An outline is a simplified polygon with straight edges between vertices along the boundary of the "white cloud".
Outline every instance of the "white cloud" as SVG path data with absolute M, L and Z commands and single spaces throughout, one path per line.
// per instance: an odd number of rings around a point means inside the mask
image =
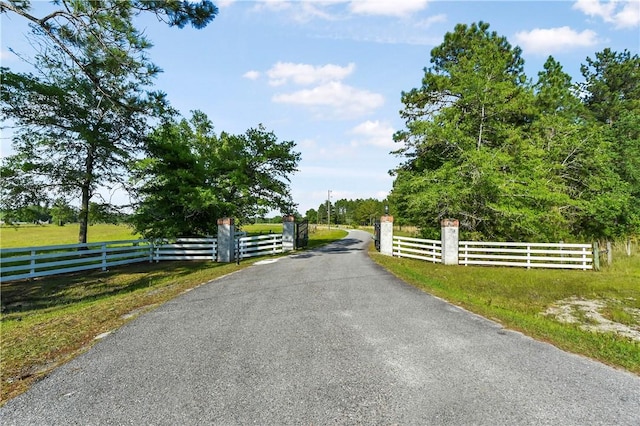
M 265 10 L 279 12 L 287 12 L 296 20 L 302 22 L 306 22 L 314 18 L 319 18 L 327 20 L 332 20 L 339 19 L 339 14 L 333 14 L 329 11 L 336 11 L 331 7 L 339 5 L 347 5 L 348 11 L 353 14 L 360 15 L 370 15 L 400 17 L 405 17 L 425 9 L 431 0 L 323 0 L 307 1 L 265 0 L 259 0 L 254 8 L 254 11 L 261 12 Z
M 258 71 L 252 70 L 247 72 L 242 76 L 250 80 L 257 80 L 260 76 L 262 74 Z
M 593 30 L 585 30 L 579 33 L 567 26 L 563 27 L 546 29 L 537 28 L 530 31 L 523 31 L 516 33 L 515 38 L 516 42 L 525 50 L 535 53 L 548 54 L 555 52 L 562 51 L 578 47 L 589 47 L 594 45 L 598 42 L 597 35 Z
M 608 23 L 612 23 L 618 28 L 632 28 L 640 25 L 640 1 L 636 0 L 622 0 L 618 1 L 614 0 L 605 3 L 599 0 L 577 0 L 572 7 L 591 17 L 598 17 Z
M 617 13 L 613 17 L 614 22 L 618 28 L 630 28 L 640 26 L 640 1 L 636 0 L 634 1 L 630 1 Z
M 350 63 L 347 67 L 342 67 L 338 65 L 329 64 L 321 66 L 315 66 L 307 64 L 286 63 L 278 62 L 267 72 L 269 79 L 269 83 L 273 86 L 279 86 L 291 82 L 300 85 L 308 85 L 332 81 L 341 80 L 351 74 L 355 69 L 355 63 Z
M 613 12 L 615 8 L 615 3 L 611 2 L 606 3 L 602 3 L 598 0 L 578 0 L 573 4 L 573 9 L 579 10 L 590 16 L 610 17 Z
M 260 0 L 262 1 L 257 1 L 255 7 L 254 5 L 254 10 L 259 12 L 265 10 L 280 11 L 289 10 L 293 7 L 293 3 L 289 1 L 277 0 Z
M 379 94 L 355 88 L 335 81 L 332 81 L 310 89 L 302 90 L 287 94 L 279 94 L 274 96 L 272 100 L 277 103 L 285 103 L 310 107 L 316 109 L 320 108 L 320 112 L 328 111 L 328 114 L 322 114 L 346 119 L 361 116 L 370 113 L 383 105 L 384 101 L 384 97 Z
M 398 145 L 393 140 L 393 135 L 395 131 L 388 123 L 382 123 L 378 120 L 374 121 L 367 120 L 352 129 L 350 133 L 363 137 L 364 139 L 356 141 L 354 142 L 358 145 L 364 144 L 387 148 L 398 148 Z
M 303 1 L 268 0 L 261 0 L 256 2 L 256 4 L 253 9 L 256 12 L 270 11 L 279 13 L 285 12 L 296 21 L 301 22 L 307 22 L 314 18 L 319 18 L 327 20 L 331 20 L 335 19 L 332 15 L 325 11 L 326 6 L 338 3 L 345 3 L 346 0 Z
M 294 10 L 293 17 L 296 21 L 301 22 L 307 22 L 314 18 L 318 18 L 326 20 L 333 20 L 336 18 L 334 16 L 324 10 L 323 10 L 322 6 L 327 6 L 321 2 L 317 2 L 301 1 L 298 8 Z
M 396 0 L 392 1 L 384 0 L 355 0 L 350 3 L 349 7 L 352 13 L 357 14 L 373 15 L 394 16 L 403 17 L 426 8 L 430 0 Z
M 220 9 L 222 9 L 230 6 L 238 0 L 216 0 L 215 5 Z
M 421 28 L 428 28 L 437 23 L 443 23 L 447 21 L 447 17 L 446 14 L 440 14 L 432 16 L 418 22 L 417 26 Z

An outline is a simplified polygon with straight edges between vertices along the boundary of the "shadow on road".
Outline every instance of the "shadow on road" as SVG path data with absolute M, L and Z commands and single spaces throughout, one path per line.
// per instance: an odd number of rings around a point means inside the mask
M 304 259 L 324 254 L 346 254 L 352 252 L 365 250 L 365 241 L 357 238 L 345 238 L 324 246 L 289 256 L 294 259 Z

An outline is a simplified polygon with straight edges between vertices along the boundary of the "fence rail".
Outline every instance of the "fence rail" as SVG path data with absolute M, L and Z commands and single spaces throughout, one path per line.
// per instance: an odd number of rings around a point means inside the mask
M 593 254 L 591 244 L 539 243 L 482 242 L 461 241 L 459 245 L 459 265 L 487 265 L 538 268 L 579 269 L 586 270 L 593 269 Z
M 248 237 L 242 237 L 238 239 L 238 252 L 236 253 L 240 259 L 245 258 L 268 255 L 278 254 L 283 252 L 283 238 L 282 234 L 267 234 L 269 235 L 264 235 Z
M 541 268 L 571 269 L 592 270 L 594 261 L 592 245 L 588 244 L 548 243 L 490 242 L 459 241 L 458 246 L 458 264 L 465 265 L 508 266 L 512 267 Z M 428 261 L 435 263 L 442 263 L 442 241 L 407 237 L 393 236 L 393 256 L 411 258 Z
M 0 282 L 30 278 L 95 269 L 105 270 L 109 267 L 114 266 L 149 261 L 152 257 L 152 245 L 146 240 L 123 240 L 117 241 L 32 247 L 0 249 Z
M 144 262 L 203 260 L 217 261 L 217 238 L 181 238 L 173 242 L 166 241 L 130 240 L 34 247 L 0 249 L 0 282 L 32 278 L 97 269 L 105 270 L 113 266 Z M 242 258 L 283 253 L 282 234 L 273 234 L 247 238 L 246 232 L 236 232 L 234 236 Z
M 154 244 L 153 255 L 154 262 L 165 261 L 206 260 L 217 261 L 217 238 L 181 238 L 172 243 L 166 242 L 161 242 Z
M 399 257 L 404 257 L 418 259 L 432 262 L 433 263 L 440 263 L 442 260 L 442 246 L 441 241 L 437 240 L 422 239 L 407 237 L 393 236 L 393 255 Z

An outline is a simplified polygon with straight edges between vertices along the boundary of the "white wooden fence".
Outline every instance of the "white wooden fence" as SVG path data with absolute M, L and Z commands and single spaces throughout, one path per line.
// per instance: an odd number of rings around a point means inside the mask
M 593 269 L 593 252 L 591 244 L 541 243 L 494 242 L 482 242 L 460 241 L 458 245 L 458 264 L 465 265 L 508 266 L 513 267 L 575 269 L 588 270 Z M 442 241 L 434 240 L 393 236 L 393 255 L 397 257 L 413 258 L 438 263 L 442 263 Z
M 239 250 L 237 251 L 236 255 L 239 255 L 239 259 L 259 256 L 279 254 L 283 252 L 283 238 L 282 234 L 267 234 L 267 235 L 239 237 L 237 246 Z
M 433 263 L 442 263 L 442 244 L 440 240 L 434 240 L 413 238 L 409 237 L 393 236 L 393 255 L 399 257 L 404 257 L 418 259 L 432 262 Z
M 154 261 L 217 260 L 217 238 L 182 238 L 172 242 L 166 241 L 151 242 L 147 240 L 131 240 L 63 245 L 0 249 L 0 282 L 2 282 L 96 269 L 106 270 L 111 266 Z M 283 252 L 282 234 L 272 234 L 253 237 L 247 237 L 245 232 L 237 232 L 235 236 L 241 258 L 278 254 Z
M 159 241 L 154 244 L 153 253 L 153 258 L 154 262 L 165 261 L 208 260 L 213 261 L 217 260 L 217 238 L 179 238 L 176 242 L 170 243 L 166 241 Z
M 107 267 L 147 261 L 152 261 L 152 245 L 146 240 L 124 240 L 118 241 L 33 247 L 0 249 L 0 281 L 14 280 L 95 269 L 107 270 Z
M 591 244 L 541 243 L 482 242 L 460 241 L 459 246 L 459 265 L 481 265 L 510 266 L 532 268 L 546 268 L 579 269 L 586 270 L 593 269 L 593 253 Z

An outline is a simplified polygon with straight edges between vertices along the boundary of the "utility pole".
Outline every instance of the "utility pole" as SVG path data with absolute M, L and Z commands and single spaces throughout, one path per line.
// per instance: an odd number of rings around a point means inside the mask
M 328 190 L 327 205 L 328 223 L 328 229 L 330 229 L 330 204 L 331 190 Z

